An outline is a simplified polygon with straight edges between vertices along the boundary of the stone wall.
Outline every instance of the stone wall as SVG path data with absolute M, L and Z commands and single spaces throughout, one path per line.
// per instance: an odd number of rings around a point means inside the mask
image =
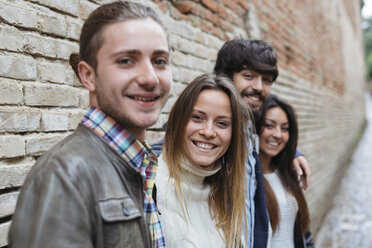
M 191 0 L 154 0 L 150 4 L 157 7 L 164 17 L 170 36 L 172 51 L 173 86 L 169 100 L 157 123 L 149 131 L 149 141 L 158 140 L 163 134 L 159 130 L 167 118 L 167 114 L 175 100 L 186 84 L 199 74 L 212 71 L 217 52 L 225 40 L 233 38 L 237 31 L 243 38 L 261 38 L 266 40 L 278 50 L 280 75 L 272 90 L 293 104 L 297 110 L 300 127 L 300 140 L 299 147 L 309 160 L 312 171 L 312 184 L 306 195 L 311 209 L 313 233 L 317 230 L 330 204 L 340 178 L 349 160 L 351 152 L 364 120 L 364 64 L 359 9 L 360 0 L 274 0 Z M 19 190 L 27 173 L 37 158 L 57 142 L 73 131 L 88 105 L 88 93 L 77 81 L 67 61 L 70 53 L 78 51 L 78 38 L 83 21 L 92 10 L 106 1 L 100 0 L 0 0 L 0 247 L 7 246 L 6 236 L 15 206 Z

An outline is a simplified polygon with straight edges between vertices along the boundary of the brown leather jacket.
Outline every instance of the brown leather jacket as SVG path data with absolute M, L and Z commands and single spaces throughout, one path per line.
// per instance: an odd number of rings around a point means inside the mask
M 9 232 L 9 247 L 27 247 L 31 248 L 52 247 L 86 247 L 151 247 L 150 235 L 143 211 L 143 188 L 141 176 L 113 149 L 100 137 L 86 127 L 80 124 L 75 132 L 55 146 L 38 160 L 28 175 L 21 192 Z

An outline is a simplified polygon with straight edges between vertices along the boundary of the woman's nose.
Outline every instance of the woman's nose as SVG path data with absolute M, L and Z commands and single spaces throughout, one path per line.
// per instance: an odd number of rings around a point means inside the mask
M 216 136 L 216 133 L 214 129 L 213 124 L 209 123 L 207 123 L 207 124 L 203 126 L 204 127 L 200 130 L 200 134 L 206 137 L 207 138 L 212 138 Z

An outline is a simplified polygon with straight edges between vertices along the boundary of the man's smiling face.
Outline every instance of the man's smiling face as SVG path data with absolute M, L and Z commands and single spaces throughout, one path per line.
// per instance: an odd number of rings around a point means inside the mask
M 272 83 L 273 83 L 273 77 L 269 75 L 264 75 L 247 69 L 243 69 L 242 71 L 234 73 L 232 79 L 236 87 L 240 93 L 243 98 L 253 111 L 255 112 L 261 109 L 264 101 L 269 97 Z

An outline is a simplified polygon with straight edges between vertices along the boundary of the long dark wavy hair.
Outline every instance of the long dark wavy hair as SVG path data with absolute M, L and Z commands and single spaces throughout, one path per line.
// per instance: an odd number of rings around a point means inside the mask
M 309 218 L 309 212 L 305 197 L 299 184 L 297 176 L 292 164 L 295 156 L 298 137 L 298 127 L 296 115 L 294 109 L 288 104 L 274 95 L 271 95 L 265 103 L 263 107 L 260 117 L 256 122 L 256 129 L 260 135 L 262 133 L 265 117 L 268 110 L 274 107 L 280 107 L 286 114 L 289 125 L 289 138 L 285 147 L 277 156 L 273 157 L 270 166 L 271 171 L 278 170 L 280 179 L 286 190 L 288 192 L 295 197 L 298 205 L 298 212 L 296 218 L 296 226 L 300 227 L 303 234 L 309 230 L 310 219 Z M 275 232 L 280 222 L 280 212 L 277 200 L 273 191 L 268 182 L 264 178 L 264 187 L 268 211 L 273 232 Z

